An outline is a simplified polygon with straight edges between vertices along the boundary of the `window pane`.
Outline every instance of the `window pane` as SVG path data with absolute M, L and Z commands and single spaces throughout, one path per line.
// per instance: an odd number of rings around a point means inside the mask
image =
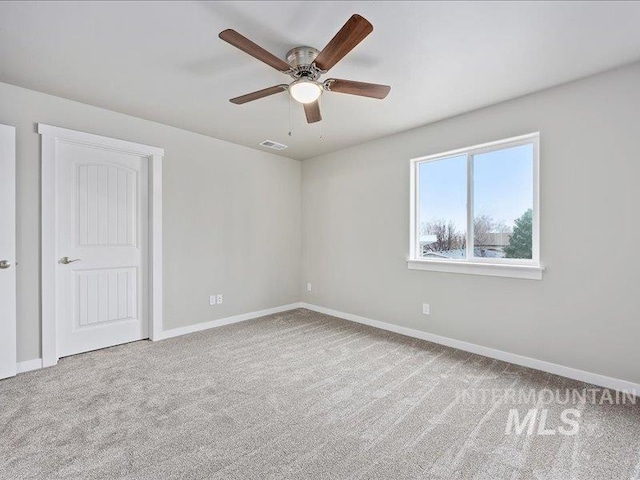
M 418 218 L 419 222 L 418 255 L 424 258 L 439 258 L 462 259 L 466 258 L 466 208 L 467 186 L 467 166 L 466 155 L 434 161 L 421 163 L 418 167 Z
M 528 144 L 473 156 L 474 240 L 474 257 L 532 259 L 532 219 L 533 197 L 533 144 Z

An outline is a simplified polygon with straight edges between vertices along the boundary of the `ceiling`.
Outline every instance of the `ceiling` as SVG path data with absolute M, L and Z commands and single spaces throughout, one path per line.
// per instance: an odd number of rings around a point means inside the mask
M 174 126 L 259 149 L 258 143 L 267 138 L 290 146 L 277 154 L 297 159 L 305 159 L 556 85 L 640 59 L 640 2 L 395 2 L 312 2 L 308 1 L 250 2 L 45 2 L 0 2 L 0 81 L 9 83 Z M 329 76 L 392 85 L 391 93 L 384 101 L 326 92 L 321 99 L 323 122 L 307 125 L 302 108 L 283 93 L 240 106 L 229 103 L 228 98 L 286 82 L 289 78 L 218 39 L 218 32 L 231 27 L 282 58 L 293 46 L 308 45 L 321 49 L 353 13 L 360 13 L 373 24 L 375 31 L 330 71 Z

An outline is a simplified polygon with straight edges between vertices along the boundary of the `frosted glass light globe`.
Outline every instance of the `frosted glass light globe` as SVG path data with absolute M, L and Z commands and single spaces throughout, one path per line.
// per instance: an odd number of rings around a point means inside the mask
M 289 87 L 289 92 L 292 98 L 297 101 L 304 104 L 315 102 L 322 94 L 322 87 L 316 82 L 302 78 L 293 82 Z

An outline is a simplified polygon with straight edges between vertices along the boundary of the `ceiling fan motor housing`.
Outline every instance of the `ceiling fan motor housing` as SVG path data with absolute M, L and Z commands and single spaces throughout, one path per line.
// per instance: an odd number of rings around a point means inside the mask
M 286 54 L 286 59 L 291 68 L 291 76 L 295 78 L 307 78 L 311 80 L 316 80 L 323 72 L 316 67 L 313 63 L 320 52 L 316 48 L 305 46 L 300 46 L 292 49 Z

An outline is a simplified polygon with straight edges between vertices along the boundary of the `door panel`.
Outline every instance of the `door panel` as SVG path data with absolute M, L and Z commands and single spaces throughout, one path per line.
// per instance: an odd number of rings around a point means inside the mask
M 111 165 L 101 165 L 79 164 L 77 168 L 77 197 L 78 217 L 76 238 L 79 246 L 94 246 L 105 245 L 136 246 L 136 239 L 137 211 L 136 207 L 137 187 L 137 172 Z
M 78 300 L 74 314 L 75 321 L 73 325 L 76 329 L 100 323 L 115 322 L 126 320 L 134 320 L 137 315 L 137 286 L 138 268 L 121 268 L 115 269 L 84 271 L 75 271 L 75 278 L 76 293 Z
M 57 264 L 57 318 L 59 355 L 64 356 L 146 338 L 148 334 L 145 293 L 148 208 L 147 189 L 147 162 L 145 158 L 95 147 L 60 142 L 57 153 L 58 201 L 57 213 L 58 257 L 68 259 Z
M 0 379 L 16 375 L 16 267 L 15 196 L 15 127 L 0 125 Z

